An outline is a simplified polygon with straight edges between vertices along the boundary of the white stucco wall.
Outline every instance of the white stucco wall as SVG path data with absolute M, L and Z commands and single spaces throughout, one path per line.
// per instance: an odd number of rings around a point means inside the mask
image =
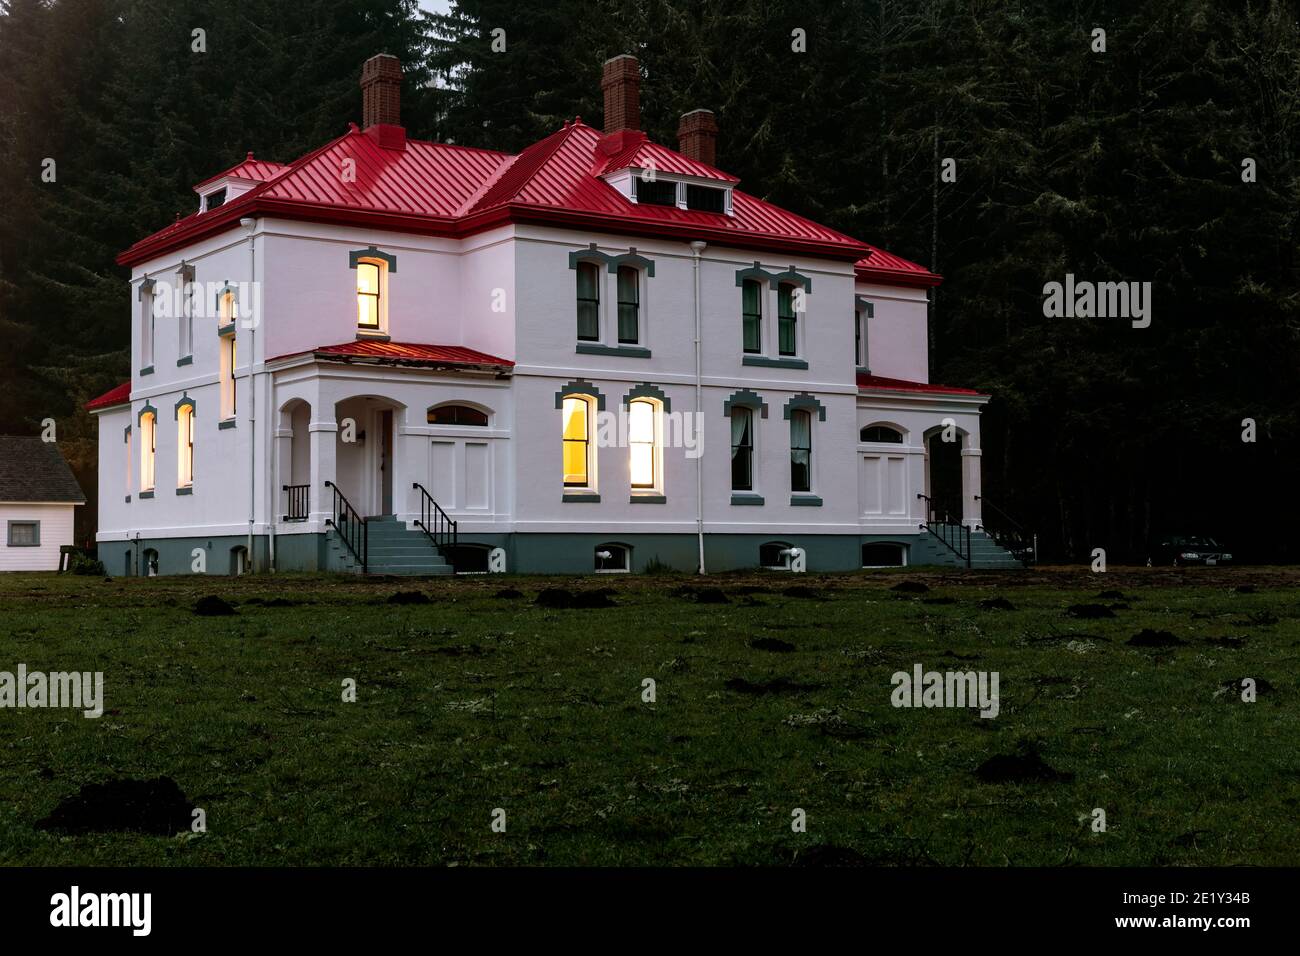
M 854 293 L 873 303 L 874 316 L 868 321 L 868 367 L 873 375 L 919 382 L 928 382 L 928 301 L 925 289 L 888 286 L 858 281 L 855 285 Z M 851 329 L 848 347 L 851 353 L 854 343 Z

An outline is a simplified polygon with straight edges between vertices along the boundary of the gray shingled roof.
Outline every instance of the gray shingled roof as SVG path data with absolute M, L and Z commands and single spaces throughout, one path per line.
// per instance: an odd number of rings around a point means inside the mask
M 51 502 L 84 504 L 86 500 L 72 472 L 54 442 L 46 442 L 38 437 L 0 436 L 0 502 Z

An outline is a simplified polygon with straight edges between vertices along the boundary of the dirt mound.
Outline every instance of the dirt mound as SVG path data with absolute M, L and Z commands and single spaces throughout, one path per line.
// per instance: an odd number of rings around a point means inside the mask
M 511 600 L 523 598 L 524 593 L 514 588 L 502 588 L 495 592 L 493 598 Z
M 1067 782 L 1073 779 L 1073 774 L 1059 771 L 1047 764 L 1035 750 L 1026 750 L 1015 754 L 998 754 L 984 761 L 975 771 L 975 775 L 984 783 L 1059 782 Z
M 1104 600 L 1116 600 L 1120 601 L 1125 600 L 1125 596 L 1121 590 L 1110 589 L 1101 591 L 1097 594 L 1097 598 Z
M 779 677 L 763 683 L 754 683 L 742 678 L 734 677 L 727 680 L 724 686 L 729 690 L 740 693 L 755 695 L 759 695 L 779 693 L 797 693 L 818 689 L 819 685 L 810 685 L 794 682 L 784 677 Z
M 1012 611 L 1016 610 L 1015 606 L 1007 599 L 1000 597 L 995 597 L 979 601 L 979 607 L 983 610 L 989 610 Z
M 200 616 L 228 616 L 237 614 L 236 609 L 225 600 L 215 595 L 207 595 L 197 600 L 193 608 L 193 614 Z
M 413 605 L 430 604 L 430 599 L 424 593 L 416 591 L 400 591 L 392 594 L 387 598 L 387 603 L 393 605 Z
M 931 590 L 927 585 L 921 582 L 909 581 L 902 581 L 890 588 L 891 591 L 899 593 L 918 594 L 927 593 Z
M 796 650 L 795 645 L 779 639 L 768 637 L 753 638 L 748 644 L 751 648 L 782 653 L 788 653 Z
M 1140 647 L 1169 647 L 1185 645 L 1187 643 L 1168 631 L 1145 628 L 1133 636 L 1126 642 L 1129 646 Z
M 793 598 L 818 600 L 823 596 L 816 590 L 805 585 L 794 585 L 785 588 L 782 592 L 783 596 Z
M 1083 619 L 1115 618 L 1114 611 L 1108 606 L 1090 603 L 1070 605 L 1065 612 L 1070 616 Z
M 578 609 L 605 608 L 617 606 L 610 598 L 611 591 L 607 589 L 574 592 L 561 588 L 547 588 L 538 593 L 534 603 L 538 606 L 553 609 Z
M 77 794 L 61 801 L 50 815 L 37 823 L 37 828 L 72 833 L 105 832 L 132 832 L 168 836 L 190 829 L 194 807 L 172 778 L 161 777 L 151 780 L 122 779 L 100 784 L 85 784 Z
M 1233 649 L 1239 649 L 1243 647 L 1246 639 L 1228 636 L 1206 638 L 1204 642 L 1211 645 Z

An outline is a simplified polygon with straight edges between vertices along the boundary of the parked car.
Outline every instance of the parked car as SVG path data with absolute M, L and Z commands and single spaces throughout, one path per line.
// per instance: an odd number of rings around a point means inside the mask
M 1213 538 L 1201 535 L 1176 535 L 1163 538 L 1152 548 L 1151 563 L 1155 565 L 1172 565 L 1176 567 L 1195 565 L 1215 566 L 1232 562 L 1234 556 Z

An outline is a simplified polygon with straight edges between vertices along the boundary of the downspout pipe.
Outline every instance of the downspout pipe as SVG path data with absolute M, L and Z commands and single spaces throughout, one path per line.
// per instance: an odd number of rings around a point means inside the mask
M 250 333 L 248 354 L 249 370 L 249 395 L 248 399 L 249 417 L 248 439 L 249 455 L 249 487 L 247 555 L 249 573 L 254 572 L 256 567 L 254 547 L 256 470 L 256 378 L 255 373 L 256 351 L 255 347 L 257 319 L 252 310 L 252 301 L 245 304 L 245 314 Z M 255 239 L 254 235 L 255 219 L 247 217 L 240 220 L 240 225 L 248 230 L 250 290 L 249 300 L 255 299 L 256 278 L 255 273 Z M 231 372 L 233 380 L 234 372 L 233 367 Z
M 700 278 L 701 254 L 708 244 L 700 239 L 690 242 L 693 258 L 695 382 L 695 403 L 696 423 L 700 430 L 697 440 L 699 444 L 695 461 L 697 496 L 697 509 L 698 573 L 703 576 L 706 572 L 704 537 L 702 458 L 703 446 L 702 349 L 702 336 Z

